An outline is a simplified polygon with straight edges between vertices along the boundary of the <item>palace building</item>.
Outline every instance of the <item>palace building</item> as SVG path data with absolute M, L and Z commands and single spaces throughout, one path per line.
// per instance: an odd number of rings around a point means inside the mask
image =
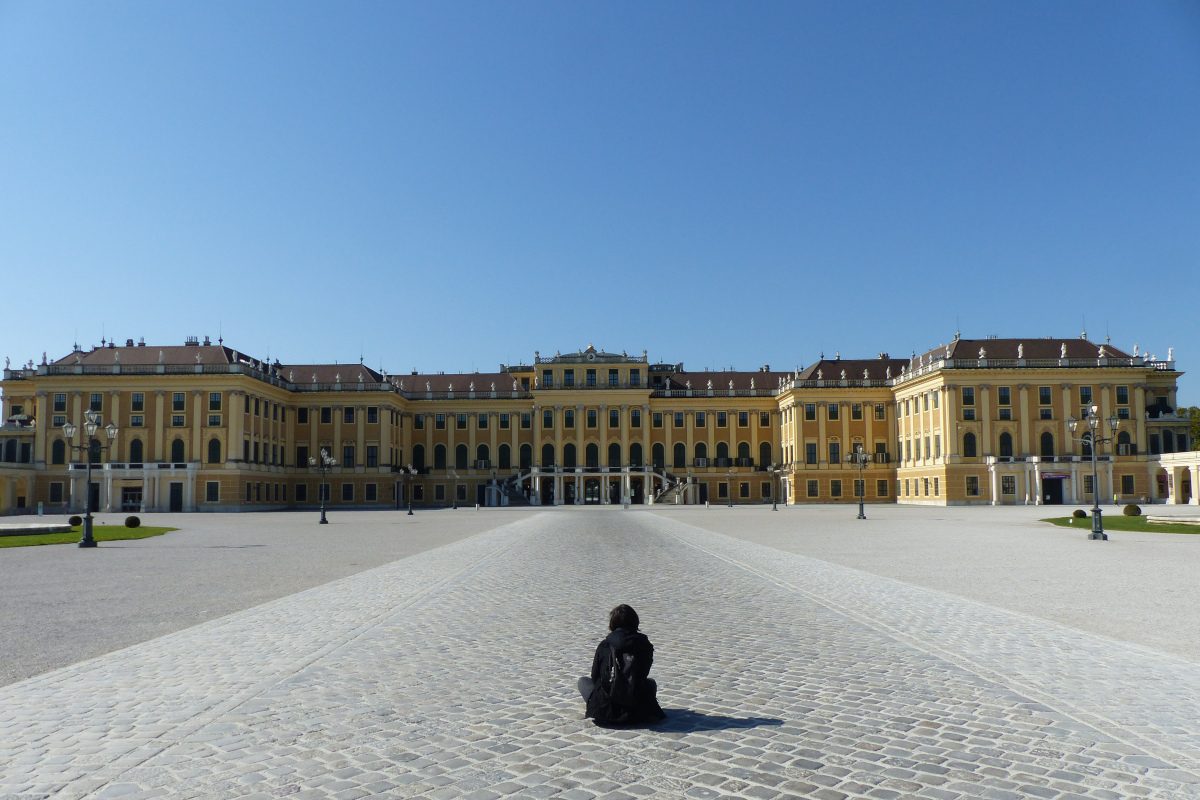
M 0 429 L 0 513 L 83 511 L 85 501 L 98 511 L 233 511 L 315 507 L 323 496 L 330 507 L 385 508 L 473 505 L 830 503 L 853 502 L 947 504 L 1090 504 L 1098 490 L 1101 502 L 1191 502 L 1200 453 L 1189 450 L 1188 420 L 1175 413 L 1178 372 L 1171 354 L 1164 360 L 1079 338 L 965 340 L 958 338 L 911 358 L 823 359 L 800 370 L 702 371 L 589 348 L 483 373 L 395 375 L 352 364 L 285 364 L 261 360 L 206 338 L 168 346 L 110 343 L 3 372 L 3 425 Z M 1085 420 L 1090 415 L 1101 420 L 1093 442 Z M 90 418 L 96 429 L 90 445 L 83 431 Z

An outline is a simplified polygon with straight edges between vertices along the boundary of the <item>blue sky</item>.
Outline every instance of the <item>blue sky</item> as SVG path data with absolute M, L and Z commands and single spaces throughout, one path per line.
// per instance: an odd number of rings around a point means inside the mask
M 364 360 L 392 371 L 483 370 L 589 344 L 700 368 L 793 368 L 839 350 L 845 356 L 908 355 L 954 336 L 1089 336 L 1164 356 L 1171 345 L 1181 368 L 1200 372 L 1200 327 L 1195 312 L 1200 236 L 1200 5 L 1193 2 L 379 3 L 11 3 L 0 1 L 0 351 L 16 363 L 114 337 L 169 344 L 206 334 L 259 357 L 295 362 Z M 1181 401 L 1200 405 L 1200 380 L 1181 381 Z

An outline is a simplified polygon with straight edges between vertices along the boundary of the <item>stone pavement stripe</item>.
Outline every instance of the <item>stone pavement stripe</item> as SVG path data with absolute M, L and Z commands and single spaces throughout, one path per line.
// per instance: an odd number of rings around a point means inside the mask
M 513 526 L 314 589 L 275 604 L 123 651 L 54 683 L 50 694 L 0 690 L 0 792 L 69 798 L 131 792 L 133 797 L 464 797 L 518 784 L 520 797 L 627 795 L 637 797 L 1020 797 L 1023 784 L 1052 789 L 1054 797 L 1196 798 L 1200 792 L 1156 753 L 1134 748 L 922 647 L 951 631 L 969 659 L 982 637 L 962 620 L 992 620 L 990 608 L 758 547 L 654 517 L 605 512 L 548 512 Z M 608 608 L 619 600 L 633 601 L 659 651 L 655 671 L 672 718 L 654 730 L 604 730 L 582 719 L 572 679 L 585 669 Z M 264 666 L 280 676 L 253 696 L 180 737 L 172 719 L 153 721 L 135 703 L 98 701 L 108 685 L 101 669 L 160 713 L 173 711 L 155 688 L 214 695 L 253 684 L 243 673 Z M 867 610 L 912 601 L 903 638 L 840 611 L 849 596 Z M 46 698 L 62 707 L 79 702 L 83 731 L 22 728 Z M 160 752 L 132 767 L 105 765 L 105 747 L 117 750 L 154 730 Z M 298 658 L 313 651 L 311 637 L 298 635 L 288 624 L 310 631 L 327 644 L 320 658 Z M 1019 653 L 1023 630 L 1046 633 L 1022 620 L 1006 645 Z M 1153 699 L 1153 687 L 1130 697 L 1135 704 Z M 1084 634 L 1078 643 L 1085 656 L 1097 642 Z M 786 585 L 802 575 L 807 593 Z M 1032 675 L 1042 662 L 1034 658 L 1021 674 Z M 186 721 L 190 705 L 174 712 Z M 739 560 L 762 574 L 733 566 Z
M 829 608 L 969 670 L 987 680 L 1012 687 L 1084 724 L 1102 731 L 1137 748 L 1161 754 L 1163 759 L 1184 765 L 1200 781 L 1200 696 L 1194 689 L 1200 676 L 1200 666 L 1178 657 L 1133 644 L 1086 633 L 1017 612 L 998 609 L 960 597 L 912 585 L 793 554 L 781 559 L 777 551 L 717 534 L 721 540 L 701 542 L 679 532 L 679 541 L 792 591 L 798 592 Z M 711 538 L 714 532 L 680 522 L 682 526 Z M 797 569 L 794 574 L 780 575 L 784 563 Z M 878 591 L 885 584 L 892 584 L 889 592 Z M 937 628 L 931 628 L 929 620 L 938 620 Z M 1125 680 L 1113 680 L 1114 672 Z

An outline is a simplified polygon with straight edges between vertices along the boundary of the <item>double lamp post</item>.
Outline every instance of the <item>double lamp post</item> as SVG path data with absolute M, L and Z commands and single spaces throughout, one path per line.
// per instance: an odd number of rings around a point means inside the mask
M 320 470 L 321 480 L 318 489 L 320 497 L 320 515 L 319 524 L 327 524 L 326 511 L 326 503 L 329 485 L 326 481 L 327 474 L 332 467 L 336 466 L 336 461 L 325 448 L 321 448 L 319 457 L 309 457 L 309 466 Z
M 1087 443 L 1089 448 L 1093 472 L 1092 491 L 1094 502 L 1092 513 L 1092 528 L 1089 540 L 1107 540 L 1108 538 L 1103 529 L 1102 514 L 1099 502 L 1099 489 L 1097 459 L 1097 445 L 1115 441 L 1121 419 L 1114 414 L 1107 419 L 1109 435 L 1105 437 L 1097 437 L 1101 423 L 1098 406 L 1092 405 L 1082 421 L 1070 416 L 1068 420 L 1069 429 L 1074 434 L 1083 422 L 1089 430 L 1075 441 Z
M 89 410 L 85 415 L 83 427 L 85 438 L 83 444 L 75 444 L 74 439 L 78 429 L 74 424 L 68 422 L 61 427 L 68 446 L 73 450 L 82 451 L 85 455 L 86 470 L 85 489 L 85 515 L 83 519 L 83 534 L 78 547 L 96 547 L 97 543 L 93 535 L 92 495 L 91 469 L 94 455 L 97 459 L 100 453 L 112 447 L 118 432 L 116 425 L 110 422 L 104 429 L 109 444 L 104 445 L 94 438 L 99 426 L 100 418 L 97 412 Z

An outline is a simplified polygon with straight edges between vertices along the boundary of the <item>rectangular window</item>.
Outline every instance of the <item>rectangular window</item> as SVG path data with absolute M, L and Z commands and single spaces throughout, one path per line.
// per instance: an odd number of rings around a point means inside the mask
M 938 410 L 939 406 L 939 394 L 936 390 L 931 393 L 932 395 L 932 400 L 933 408 Z
M 1125 474 L 1121 476 L 1121 493 L 1124 495 L 1132 495 L 1135 491 L 1135 480 L 1134 475 Z
M 619 409 L 610 409 L 609 412 L 608 428 L 615 429 L 620 427 L 620 413 Z
M 745 411 L 740 411 L 742 412 L 738 412 L 738 427 L 744 428 L 749 427 L 749 413 Z
M 1093 475 L 1084 475 L 1084 493 L 1089 495 L 1093 493 Z
M 53 412 L 66 412 L 66 393 L 55 393 L 53 397 Z M 138 406 L 138 397 L 142 398 L 142 403 L 144 403 L 144 394 L 139 392 L 133 393 L 134 401 L 134 410 L 141 410 Z
M 718 488 L 718 499 L 729 499 L 729 484 L 725 482 L 719 482 L 717 486 Z
M 571 409 L 566 409 L 563 416 L 564 422 L 564 428 L 569 429 L 574 429 L 575 425 L 575 412 Z
M 702 428 L 706 427 L 707 418 L 706 417 L 706 413 L 702 411 L 697 411 L 694 415 L 696 428 Z
M 298 424 L 305 425 L 309 423 L 308 414 L 308 407 L 301 407 L 296 410 Z
M 565 369 L 563 375 L 563 386 L 568 388 L 575 386 L 575 375 L 573 369 Z
M 830 493 L 833 498 L 840 498 L 842 495 L 842 481 L 839 479 L 832 479 L 830 482 Z
M 185 415 L 171 415 L 171 427 L 183 427 L 185 423 Z
M 619 371 L 616 369 L 609 369 L 608 374 L 608 385 L 611 387 L 619 387 Z
M 1039 409 L 1039 419 L 1044 420 L 1049 420 L 1053 419 L 1053 409 L 1050 407 L 1044 407 Z
M 940 434 L 934 436 L 934 457 L 941 457 L 941 439 Z
M 446 415 L 443 413 L 435 413 L 435 430 L 445 430 L 446 426 Z
M 342 466 L 348 468 L 353 468 L 355 465 L 355 445 L 349 444 L 343 446 L 342 462 Z
M 530 412 L 521 412 L 521 418 L 520 425 L 522 429 L 531 429 L 532 420 L 532 416 Z
M 456 490 L 456 497 L 459 502 L 465 502 L 467 498 L 467 486 L 464 484 L 457 484 L 455 488 Z
M 477 429 L 484 430 L 488 428 L 488 414 L 484 413 L 478 413 L 477 416 Z
M 1016 476 L 1006 475 L 1001 477 L 1001 490 L 1003 495 L 1010 496 L 1014 496 L 1016 493 Z
M 760 412 L 759 417 L 759 424 L 760 428 L 770 428 L 770 412 Z
M 1005 406 L 1011 405 L 1011 389 L 1007 386 L 1000 386 L 998 389 L 998 405 Z
M 652 412 L 652 428 L 663 428 L 663 412 Z
M 719 411 L 716 418 L 716 428 L 726 428 L 728 424 L 728 417 L 727 412 Z
M 60 503 L 63 501 L 64 491 L 64 484 L 61 482 L 51 482 L 49 485 L 49 501 L 52 503 Z
M 805 463 L 808 465 L 813 465 L 817 464 L 817 443 L 813 442 L 807 442 L 805 445 Z
M 321 407 L 320 412 L 320 424 L 332 424 L 332 407 Z
M 253 499 L 253 484 L 248 482 L 245 486 L 245 501 L 250 503 Z
M 641 428 L 641 409 L 632 409 L 630 416 L 630 424 L 631 428 Z
M 379 421 L 379 408 L 375 406 L 367 406 L 367 424 L 377 424 Z
M 1084 406 L 1090 406 L 1092 403 L 1092 387 L 1088 386 L 1079 386 L 1079 394 L 1080 404 Z
M 1046 406 L 1051 405 L 1052 401 L 1052 387 L 1048 386 L 1039 386 L 1039 404 Z
M 819 481 L 814 479 L 809 479 L 806 483 L 806 493 L 808 498 L 817 498 L 819 495 Z
M 209 411 L 222 411 L 222 396 L 221 392 L 209 392 Z
M 185 393 L 181 392 L 174 392 L 172 395 L 172 411 L 182 412 L 185 411 Z
M 930 482 L 929 478 L 924 478 L 923 480 L 924 496 L 928 497 L 930 494 Z
M 369 483 L 365 485 L 365 493 L 364 500 L 367 502 L 377 502 L 378 492 L 377 484 L 373 483 Z
M 144 415 L 132 415 L 130 419 L 130 423 L 131 427 L 144 427 Z
M 65 414 L 61 415 L 52 415 L 52 427 L 56 428 L 60 428 L 66 423 L 67 419 Z
M 343 424 L 353 424 L 355 420 L 355 408 L 351 406 L 343 407 Z
M 510 414 L 506 412 L 499 414 L 499 428 L 505 430 L 510 429 Z
M 341 483 L 341 498 L 343 502 L 353 502 L 354 498 L 354 483 Z
M 940 479 L 937 477 L 933 477 L 933 492 L 934 496 L 940 496 Z
M 903 493 L 905 497 L 909 496 L 910 492 L 910 483 L 909 479 L 904 479 L 904 488 Z
M 1119 419 L 1126 420 L 1130 419 L 1131 415 L 1130 408 L 1126 407 L 1119 407 L 1117 410 L 1117 415 Z
M 543 412 L 543 428 L 548 430 L 554 428 L 554 422 L 553 411 L 549 409 L 545 409 Z
M 542 388 L 553 388 L 553 375 L 552 370 L 547 369 L 542 372 Z
M 974 406 L 975 402 L 975 391 L 974 387 L 962 387 L 961 391 L 962 403 L 963 407 Z
M 366 450 L 366 466 L 371 468 L 378 467 L 378 455 L 379 449 L 377 445 L 367 445 Z
M 973 407 L 967 407 L 962 410 L 963 415 L 963 419 L 968 421 L 976 419 L 975 410 Z
M 301 483 L 295 484 L 295 498 L 297 502 L 307 502 L 307 484 Z
M 886 412 L 885 405 L 881 403 L 876 403 L 874 412 L 876 421 L 882 421 L 886 420 Z
M 804 420 L 809 421 L 816 421 L 816 404 L 812 403 L 806 403 L 804 406 Z
M 587 368 L 585 375 L 585 385 L 590 388 L 597 387 L 597 371 L 593 368 Z
M 863 420 L 863 408 L 861 403 L 852 403 L 851 408 L 851 420 Z
M 1129 390 L 1128 386 L 1116 386 L 1116 400 L 1118 405 L 1128 405 L 1129 401 Z
M 89 409 L 97 412 L 102 410 L 103 400 L 102 393 L 91 393 L 90 398 Z
M 588 429 L 594 429 L 598 427 L 598 414 L 596 409 L 586 409 L 586 424 Z
M 862 479 L 854 479 L 853 484 L 854 497 L 865 497 L 865 481 Z
M 928 411 L 930 407 L 929 394 L 924 392 L 921 397 L 923 408 L 924 411 Z
M 739 498 L 744 499 L 750 498 L 750 482 L 739 482 Z
M 640 379 L 640 369 L 631 369 L 629 375 L 630 387 L 640 387 L 641 384 Z
M 220 485 L 218 481 L 207 481 L 205 498 L 206 502 L 219 502 L 219 489 Z
M 829 464 L 835 464 L 840 463 L 841 459 L 840 454 L 840 442 L 829 442 L 828 447 Z
M 684 428 L 684 412 L 674 412 L 674 428 Z
M 771 483 L 763 481 L 760 485 L 760 496 L 767 499 L 771 498 Z
M 309 450 L 307 446 L 297 446 L 297 450 L 296 465 L 303 467 L 308 466 Z
M 222 418 L 220 414 L 210 414 L 208 417 L 208 427 L 220 427 L 222 423 Z
M 425 414 L 413 414 L 413 426 L 414 430 L 423 430 L 425 427 Z
M 1008 421 L 1012 420 L 1012 408 L 1008 407 L 1003 407 L 998 410 L 998 418 L 1003 421 Z
M 876 497 L 888 497 L 888 480 L 884 479 L 878 479 L 876 482 Z

